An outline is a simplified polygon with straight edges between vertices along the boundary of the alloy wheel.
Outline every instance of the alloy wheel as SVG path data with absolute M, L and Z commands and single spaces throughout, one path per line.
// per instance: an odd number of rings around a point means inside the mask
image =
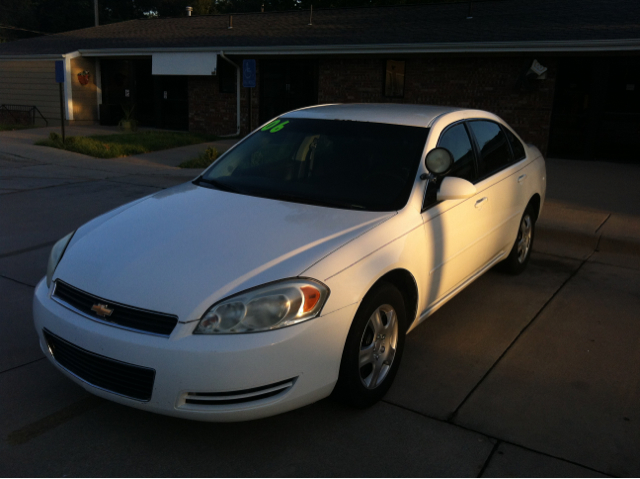
M 359 359 L 360 377 L 363 385 L 369 389 L 375 389 L 383 382 L 392 366 L 397 351 L 398 333 L 398 323 L 396 311 L 390 304 L 384 304 L 376 309 L 370 317 L 364 330 L 360 343 Z
M 531 246 L 532 234 L 532 220 L 530 215 L 527 214 L 523 216 L 520 227 L 517 240 L 517 258 L 520 263 L 524 263 L 528 255 Z

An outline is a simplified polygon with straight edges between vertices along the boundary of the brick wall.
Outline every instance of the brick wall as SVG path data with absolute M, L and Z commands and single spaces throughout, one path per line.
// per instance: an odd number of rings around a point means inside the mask
M 444 105 L 487 110 L 499 115 L 513 127 L 525 141 L 533 143 L 546 153 L 556 74 L 556 60 L 546 58 L 537 58 L 543 65 L 548 67 L 547 80 L 533 81 L 531 90 L 524 90 L 517 85 L 519 78 L 532 60 L 533 56 L 519 57 L 435 57 L 407 59 L 405 66 L 405 85 L 404 98 L 390 98 L 383 95 L 385 59 L 321 59 L 319 65 L 319 103 L 340 102 L 387 102 Z
M 524 90 L 517 85 L 518 80 L 534 56 L 516 57 L 495 56 L 485 57 L 454 57 L 434 56 L 429 58 L 410 58 L 405 61 L 405 93 L 403 98 L 390 98 L 383 95 L 385 59 L 319 59 L 318 103 L 387 102 L 444 105 L 483 109 L 496 113 L 511 125 L 525 141 L 533 143 L 546 153 L 556 74 L 556 61 L 552 58 L 536 57 L 548 70 L 546 80 L 532 81 L 532 90 Z M 219 134 L 228 134 L 235 131 L 236 119 L 236 93 L 219 93 L 218 77 L 189 77 L 189 92 L 190 130 Z M 249 133 L 247 93 L 246 88 L 241 88 L 241 135 Z M 252 93 L 252 128 L 258 126 L 259 88 L 253 88 Z M 260 80 L 260 60 L 258 63 L 258 85 Z M 234 58 L 240 65 L 243 59 Z
M 218 76 L 191 76 L 188 83 L 189 111 L 189 130 L 221 135 L 235 134 L 237 109 L 236 102 L 236 93 L 224 93 L 220 92 Z M 247 88 L 241 87 L 241 135 L 249 134 L 249 116 Z M 251 126 L 255 129 L 258 125 L 259 89 L 254 87 L 251 91 L 252 97 L 252 122 Z M 235 58 L 231 59 L 237 64 L 242 65 L 242 59 Z M 257 62 L 257 80 L 259 83 L 259 62 Z

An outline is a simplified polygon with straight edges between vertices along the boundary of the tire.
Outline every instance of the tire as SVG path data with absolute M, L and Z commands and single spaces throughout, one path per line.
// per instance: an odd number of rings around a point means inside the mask
M 507 259 L 500 264 L 500 269 L 508 274 L 517 275 L 523 272 L 526 268 L 530 259 L 535 235 L 535 214 L 530 204 L 523 214 L 520 222 L 517 236 L 511 251 Z
M 333 396 L 341 402 L 359 408 L 370 407 L 381 399 L 389 389 L 398 370 L 403 352 L 407 322 L 404 301 L 401 293 L 395 286 L 385 282 L 377 285 L 366 295 L 356 314 L 346 340 L 341 362 L 339 378 Z

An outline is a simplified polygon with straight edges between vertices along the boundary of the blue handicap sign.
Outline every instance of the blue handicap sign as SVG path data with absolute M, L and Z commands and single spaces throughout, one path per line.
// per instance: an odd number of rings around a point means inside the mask
M 252 88 L 256 87 L 256 60 L 243 60 L 243 87 L 247 87 Z
M 60 60 L 56 61 L 55 62 L 55 75 L 56 83 L 64 83 L 65 79 L 64 71 L 65 71 L 64 65 L 64 61 Z

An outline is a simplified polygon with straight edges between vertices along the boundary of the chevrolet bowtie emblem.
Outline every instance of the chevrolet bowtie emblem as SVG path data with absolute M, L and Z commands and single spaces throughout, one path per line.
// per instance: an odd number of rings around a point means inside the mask
M 91 308 L 91 310 L 95 312 L 98 316 L 105 317 L 109 316 L 113 313 L 113 309 L 111 309 L 106 305 L 98 303 L 99 304 L 94 304 Z

